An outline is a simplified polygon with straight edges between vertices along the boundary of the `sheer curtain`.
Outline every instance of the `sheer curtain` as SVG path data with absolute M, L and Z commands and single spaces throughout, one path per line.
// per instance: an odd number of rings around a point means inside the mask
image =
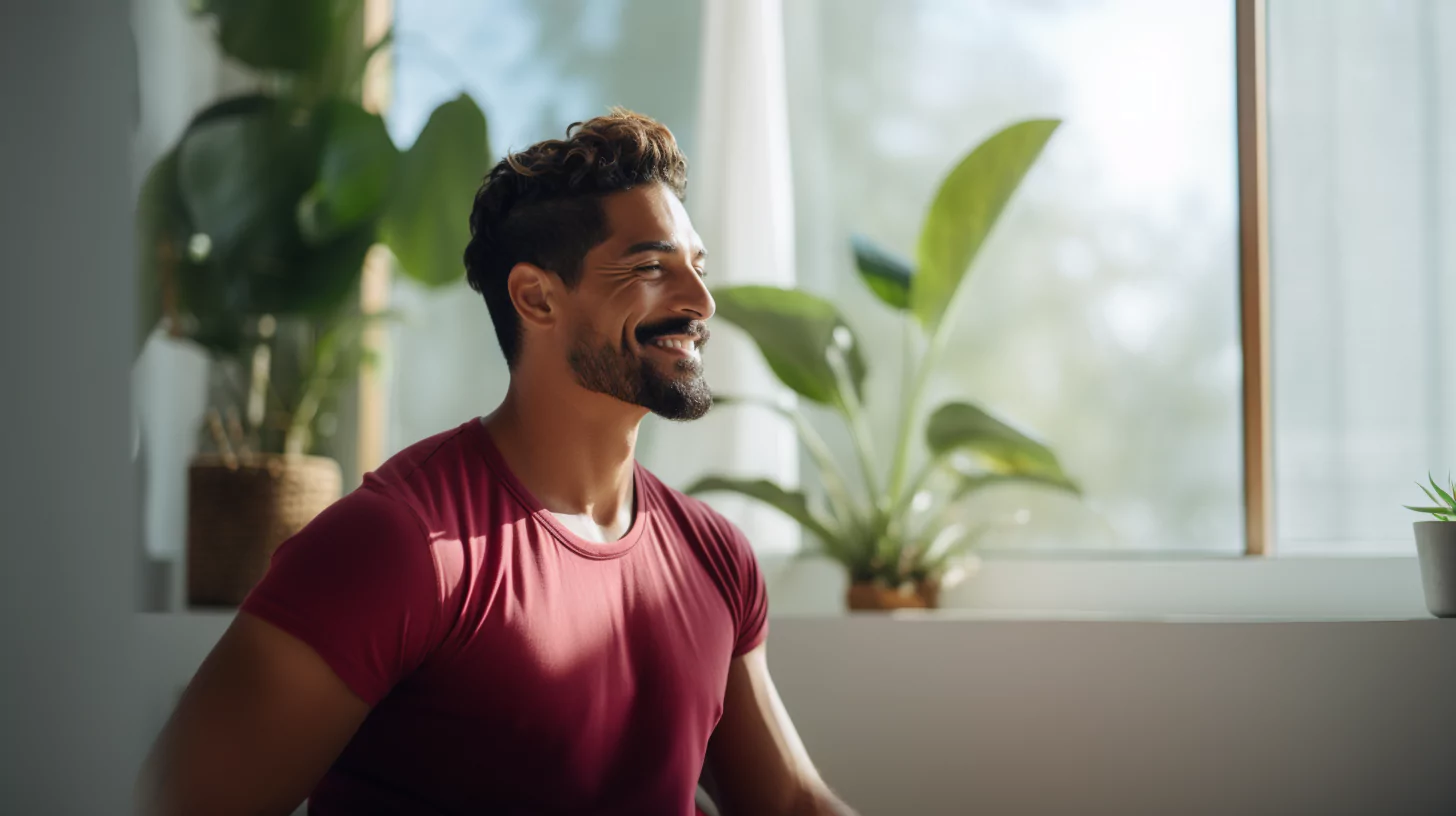
M 741 284 L 794 285 L 794 225 L 781 6 L 779 0 L 704 0 L 696 151 L 690 158 L 688 209 L 710 253 L 708 272 L 711 287 Z M 759 408 L 735 407 L 714 410 L 709 416 L 689 424 L 657 423 L 643 461 L 670 484 L 681 487 L 707 472 L 767 478 L 792 487 L 798 480 L 798 443 L 791 426 L 779 417 Z M 714 337 L 705 356 L 706 373 L 715 393 L 789 399 L 746 336 L 722 321 L 713 321 Z M 712 495 L 708 500 L 742 527 L 758 551 L 789 552 L 797 550 L 801 535 L 795 523 L 770 508 L 733 496 Z
M 1412 482 L 1432 471 L 1441 479 L 1456 465 L 1456 193 L 1456 5 L 1442 0 L 1275 0 L 1269 4 L 1271 262 L 1277 531 L 1282 554 L 1413 553 L 1410 522 L 1418 518 L 1400 505 L 1429 503 Z

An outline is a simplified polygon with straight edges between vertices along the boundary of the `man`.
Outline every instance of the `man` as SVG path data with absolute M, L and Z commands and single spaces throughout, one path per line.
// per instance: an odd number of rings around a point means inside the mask
M 492 414 L 408 447 L 279 549 L 268 572 L 192 682 L 154 752 L 146 781 L 162 814 L 286 814 L 307 796 L 318 814 L 690 814 L 704 764 L 725 814 L 851 813 L 823 785 L 776 693 L 765 662 L 766 600 L 763 579 L 742 533 L 707 506 L 666 487 L 633 460 L 638 425 L 648 410 L 677 421 L 701 417 L 713 403 L 699 361 L 715 304 L 703 280 L 705 252 L 683 207 L 687 165 L 668 129 L 643 116 L 617 110 L 502 160 L 487 177 L 475 200 L 465 261 L 469 282 L 484 297 L 512 375 L 506 398 Z

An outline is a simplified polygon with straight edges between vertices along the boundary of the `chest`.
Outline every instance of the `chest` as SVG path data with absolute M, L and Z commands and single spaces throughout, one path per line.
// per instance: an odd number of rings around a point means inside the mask
M 551 540 L 518 540 L 519 552 L 496 570 L 482 573 L 454 652 L 426 667 L 411 683 L 415 699 L 428 699 L 440 716 L 467 727 L 487 755 L 513 757 L 513 763 L 569 770 L 570 784 L 589 790 L 623 774 L 623 762 L 649 768 L 680 768 L 685 760 L 699 762 L 720 713 L 737 623 L 719 589 L 692 553 L 647 540 L 619 559 L 591 560 L 553 546 Z

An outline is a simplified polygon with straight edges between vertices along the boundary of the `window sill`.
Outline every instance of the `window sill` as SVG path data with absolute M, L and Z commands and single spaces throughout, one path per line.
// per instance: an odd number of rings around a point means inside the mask
M 1424 604 L 1418 564 L 1414 557 L 1241 558 L 1225 557 L 1114 558 L 1093 556 L 1048 557 L 990 556 L 982 558 L 971 576 L 942 592 L 941 610 L 897 613 L 897 617 L 972 620 L 1029 620 L 1227 622 L 1294 621 L 1378 621 L 1431 619 Z M 848 579 L 837 565 L 821 560 L 765 555 L 760 558 L 768 582 L 774 617 L 845 616 L 843 601 Z

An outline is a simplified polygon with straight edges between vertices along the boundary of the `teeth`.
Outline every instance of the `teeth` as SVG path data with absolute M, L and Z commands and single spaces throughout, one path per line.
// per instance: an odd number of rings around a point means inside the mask
M 688 340 L 659 339 L 654 341 L 654 344 L 664 348 L 668 348 L 688 351 L 695 356 L 698 352 L 694 341 Z

